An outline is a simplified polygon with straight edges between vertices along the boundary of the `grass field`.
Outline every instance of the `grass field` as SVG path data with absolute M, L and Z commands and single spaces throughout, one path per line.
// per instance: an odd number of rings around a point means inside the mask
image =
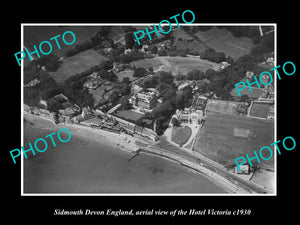
M 111 91 L 107 91 L 107 90 L 111 90 L 113 87 L 113 85 L 109 84 L 111 85 L 104 85 L 104 84 L 94 90 L 93 89 L 89 89 L 89 93 L 91 94 L 93 99 L 94 99 L 94 105 L 96 105 L 101 102 L 101 101 L 106 100 L 110 97 L 108 96 L 113 92 Z M 105 90 L 106 89 L 106 92 Z
M 119 81 L 122 81 L 124 77 L 128 77 L 130 80 L 131 81 L 135 80 L 136 78 L 137 80 L 137 77 L 133 77 L 134 71 L 129 69 L 126 69 L 126 70 L 116 73 L 117 76 Z
M 91 49 L 79 53 L 71 57 L 66 57 L 68 58 L 63 59 L 63 63 L 56 72 L 49 72 L 50 76 L 54 78 L 58 83 L 62 83 L 63 82 L 70 77 L 76 74 L 76 73 L 80 73 L 92 67 L 93 66 L 97 65 L 102 61 L 108 60 L 107 59 L 107 58 L 99 54 L 95 51 Z
M 206 108 L 206 112 L 216 112 L 228 114 L 232 114 L 232 115 L 236 113 L 237 105 L 238 107 L 239 102 L 228 101 L 218 100 L 209 99 Z
M 152 67 L 154 71 L 171 71 L 173 75 L 180 73 L 184 75 L 188 73 L 190 71 L 196 69 L 198 69 L 202 71 L 206 71 L 208 69 L 212 69 L 217 70 L 220 66 L 216 63 L 210 62 L 206 60 L 203 60 L 198 57 L 178 57 L 162 56 L 158 56 L 151 59 L 143 59 L 132 62 L 131 64 L 136 66 L 137 67 L 143 67 L 147 68 Z
M 231 57 L 235 60 L 240 57 L 244 55 L 249 53 L 250 51 L 254 46 L 254 45 L 251 39 L 246 37 L 234 37 L 228 30 L 224 28 L 220 29 L 213 27 L 213 28 L 207 31 L 197 31 L 196 35 L 201 41 L 205 42 L 205 44 L 219 52 L 224 52 L 226 56 L 230 56 Z
M 123 110 L 119 111 L 113 114 L 116 116 L 121 118 L 125 120 L 137 121 L 139 118 L 143 117 L 144 114 L 136 112 L 137 111 L 129 110 Z
M 155 58 L 142 59 L 131 62 L 130 64 L 135 66 L 138 67 L 142 67 L 147 68 L 151 67 L 153 68 L 158 67 L 163 65 L 163 63 L 157 58 L 159 57 L 153 57 Z
M 29 50 L 33 50 L 33 45 L 38 46 L 43 41 L 49 41 L 53 37 L 57 35 L 61 35 L 58 39 L 62 49 L 58 49 L 56 44 L 54 40 L 50 41 L 53 45 L 52 53 L 60 57 L 64 55 L 66 51 L 73 48 L 78 44 L 88 41 L 99 31 L 99 26 L 24 26 L 24 41 L 25 45 Z M 75 43 L 69 46 L 64 44 L 62 40 L 62 34 L 67 31 L 71 31 L 75 34 L 76 38 Z M 66 37 L 67 39 L 67 34 Z
M 263 103 L 253 102 L 253 104 L 250 111 L 249 115 L 251 116 L 263 118 L 267 118 L 270 111 L 271 104 L 267 103 Z
M 189 139 L 192 133 L 192 131 L 190 127 L 184 126 L 186 127 L 174 127 L 172 128 L 171 139 L 174 142 L 180 145 L 180 146 L 186 143 Z
M 266 121 L 244 117 L 222 114 L 207 114 L 205 124 L 197 135 L 194 150 L 224 165 L 235 164 L 234 159 L 249 154 L 250 158 L 254 156 L 253 150 L 257 151 L 264 146 L 270 146 L 270 144 L 274 142 L 274 122 Z M 272 167 L 274 162 L 273 158 L 267 161 L 262 161 L 260 165 L 268 166 Z M 257 162 L 254 159 L 252 163 Z

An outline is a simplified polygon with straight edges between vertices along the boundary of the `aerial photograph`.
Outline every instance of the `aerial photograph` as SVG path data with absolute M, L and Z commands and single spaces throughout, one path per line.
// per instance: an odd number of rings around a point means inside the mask
M 28 151 L 22 161 L 22 195 L 272 195 L 276 194 L 276 150 L 272 147 L 274 157 L 268 160 L 254 160 L 254 151 L 258 152 L 263 146 L 268 146 L 275 141 L 276 105 L 276 75 L 273 69 L 276 65 L 276 24 L 183 24 L 179 27 L 174 23 L 171 29 L 167 26 L 159 27 L 152 24 L 22 24 L 22 41 L 24 52 L 31 52 L 22 61 L 22 133 L 24 149 L 30 149 L 30 142 L 35 149 L 48 149 L 44 151 Z M 247 153 L 252 160 L 237 166 L 236 158 L 246 157 Z M 135 32 L 144 31 L 144 37 L 137 40 Z M 265 70 L 273 75 L 273 79 L 266 75 L 260 76 Z M 65 132 L 58 134 L 61 129 L 69 130 L 69 135 Z

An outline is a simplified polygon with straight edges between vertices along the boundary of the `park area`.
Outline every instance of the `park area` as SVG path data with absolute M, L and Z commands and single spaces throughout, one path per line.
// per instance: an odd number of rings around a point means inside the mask
M 62 59 L 63 63 L 56 72 L 49 72 L 50 75 L 55 81 L 59 83 L 63 83 L 64 81 L 78 73 L 78 74 L 83 72 L 87 70 L 93 66 L 100 64 L 103 61 L 107 60 L 107 58 L 99 54 L 95 51 L 91 49 L 79 53 L 73 56 Z
M 171 136 L 171 140 L 180 146 L 184 145 L 190 138 L 190 137 L 192 133 L 192 129 L 190 127 L 186 126 L 182 127 L 173 127 L 172 130 Z
M 255 117 L 262 118 L 266 119 L 271 110 L 273 104 L 268 102 L 253 102 L 252 106 L 250 110 L 249 115 Z
M 226 166 L 235 164 L 235 159 L 239 157 L 245 156 L 245 154 L 249 154 L 249 158 L 254 156 L 253 151 L 259 151 L 264 146 L 270 146 L 270 144 L 274 142 L 274 121 L 266 121 L 240 116 L 221 114 L 207 114 L 205 123 L 203 127 L 196 136 L 196 141 L 194 146 L 194 150 L 204 155 L 213 160 Z M 274 164 L 273 157 L 271 160 L 263 161 L 259 166 L 273 168 Z M 253 160 L 253 164 L 258 161 Z M 267 158 L 267 154 L 263 157 Z
M 198 31 L 195 35 L 204 43 L 210 48 L 212 48 L 216 50 L 214 51 L 220 52 L 224 52 L 226 56 L 229 56 L 235 60 L 244 55 L 249 53 L 250 51 L 254 46 L 254 45 L 251 39 L 246 37 L 236 37 L 231 34 L 231 32 L 224 28 L 218 28 L 214 27 L 206 31 Z
M 137 67 L 142 67 L 147 68 L 152 67 L 155 72 L 160 71 L 164 71 L 168 72 L 171 71 L 173 75 L 180 73 L 184 75 L 185 75 L 190 71 L 197 69 L 205 72 L 206 70 L 211 69 L 218 70 L 219 68 L 219 64 L 205 60 L 200 59 L 197 55 L 197 57 L 183 57 L 175 56 L 177 57 L 163 56 L 156 56 L 156 57 L 149 59 L 143 59 L 132 62 L 130 63 L 133 65 Z
M 135 122 L 139 119 L 143 117 L 144 114 L 137 112 L 133 110 L 118 110 L 118 111 L 113 113 L 113 115 L 125 120 L 127 120 L 131 122 Z

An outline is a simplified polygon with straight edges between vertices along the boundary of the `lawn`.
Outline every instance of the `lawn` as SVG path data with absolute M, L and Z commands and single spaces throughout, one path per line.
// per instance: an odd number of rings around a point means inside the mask
M 231 57 L 235 60 L 240 57 L 244 55 L 249 53 L 250 51 L 254 46 L 254 45 L 251 39 L 246 37 L 234 37 L 228 30 L 224 28 L 220 29 L 213 27 L 213 28 L 207 31 L 197 31 L 196 36 L 202 41 L 210 47 L 214 49 L 219 52 L 224 52 L 226 56 L 230 56 Z
M 205 60 L 203 60 L 198 57 L 172 57 L 166 56 L 168 57 L 159 57 L 162 59 L 167 61 L 170 65 L 170 67 L 166 66 L 162 70 L 168 71 L 170 70 L 175 76 L 178 72 L 184 75 L 188 73 L 190 71 L 196 69 L 198 69 L 205 72 L 206 70 L 211 69 L 217 70 L 220 66 L 216 63 Z
M 94 99 L 94 105 L 96 105 L 101 102 L 101 101 L 106 100 L 109 98 L 109 93 L 111 92 L 107 90 L 111 90 L 113 87 L 113 85 L 112 84 L 106 85 L 104 84 L 94 90 L 93 89 L 89 89 L 89 93 L 91 94 L 93 99 Z
M 192 131 L 190 127 L 186 126 L 184 127 L 174 127 L 172 128 L 171 139 L 174 142 L 180 145 L 180 146 L 186 143 L 189 139 L 192 133 Z
M 274 121 L 263 121 L 258 119 L 222 114 L 207 114 L 205 123 L 203 127 L 196 136 L 196 141 L 194 146 L 194 150 L 224 165 L 235 164 L 234 159 L 249 154 L 249 158 L 254 156 L 253 152 L 255 149 L 258 153 L 263 146 L 270 146 L 270 144 L 274 142 Z M 273 159 L 266 161 L 261 160 L 264 166 L 273 166 Z M 254 159 L 252 162 L 256 162 Z
M 54 78 L 58 83 L 62 83 L 63 82 L 70 77 L 71 77 L 77 73 L 81 73 L 90 68 L 93 66 L 97 65 L 102 61 L 108 60 L 107 59 L 107 58 L 99 54 L 95 51 L 91 49 L 79 53 L 71 57 L 66 57 L 68 58 L 63 59 L 63 63 L 56 72 L 49 72 L 50 76 Z
M 212 69 L 217 70 L 220 66 L 216 63 L 210 62 L 206 60 L 203 60 L 198 57 L 182 57 L 176 56 L 178 57 L 162 56 L 156 56 L 156 57 L 149 59 L 143 59 L 132 62 L 131 63 L 131 64 L 136 66 L 137 67 L 142 67 L 147 68 L 152 67 L 154 71 L 171 71 L 173 75 L 180 73 L 184 75 L 188 73 L 190 71 L 196 69 L 198 69 L 202 71 L 206 71 L 208 69 Z
M 220 100 L 209 99 L 206 108 L 206 112 L 216 112 L 228 114 L 232 114 L 232 115 L 236 113 L 237 105 L 238 107 L 239 102 L 230 101 L 226 101 Z
M 164 64 L 156 57 L 152 58 L 149 58 L 137 60 L 130 63 L 130 64 L 135 66 L 138 67 L 142 67 L 147 68 L 152 67 L 154 69 L 156 67 L 162 66 Z
M 90 41 L 91 37 L 95 35 L 99 30 L 101 26 L 83 26 L 24 26 L 24 40 L 25 46 L 31 50 L 33 50 L 33 45 L 38 46 L 43 41 L 49 41 L 53 36 L 61 35 L 58 39 L 62 49 L 58 49 L 56 44 L 54 40 L 50 41 L 53 47 L 52 54 L 59 56 L 64 56 L 65 52 L 73 48 L 78 44 L 82 43 L 86 41 Z M 64 44 L 62 40 L 62 34 L 67 31 L 72 31 L 75 35 L 76 39 L 75 43 L 69 46 Z
M 251 116 L 263 118 L 267 118 L 270 111 L 271 104 L 267 103 L 261 103 L 253 102 L 253 104 L 250 111 L 249 115 Z
M 137 80 L 137 77 L 133 77 L 134 71 L 129 69 L 126 69 L 126 70 L 116 73 L 116 74 L 118 78 L 118 80 L 122 82 L 122 81 L 124 77 L 128 77 L 130 80 L 131 81 L 135 80 L 136 78 Z
M 139 118 L 143 117 L 144 114 L 136 112 L 137 111 L 129 110 L 123 110 L 119 111 L 113 114 L 116 116 L 121 118 L 125 120 L 133 121 L 137 121 Z

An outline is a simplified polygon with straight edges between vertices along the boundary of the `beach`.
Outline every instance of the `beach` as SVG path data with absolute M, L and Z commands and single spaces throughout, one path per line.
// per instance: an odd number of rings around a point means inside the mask
M 133 154 L 129 152 L 135 150 L 134 140 L 129 137 L 122 136 L 105 131 L 83 127 L 79 125 L 59 124 L 55 125 L 51 122 L 39 117 L 27 114 L 24 114 L 26 121 L 24 127 L 24 147 L 27 148 L 29 142 L 33 143 L 37 138 L 42 138 L 51 133 L 56 132 L 62 128 L 67 128 L 71 133 L 71 140 L 66 143 L 61 143 L 55 136 L 56 148 L 49 144 L 47 151 L 41 153 L 37 152 L 36 156 L 29 156 L 29 158 L 24 160 L 24 194 L 29 193 L 46 194 L 89 194 L 93 193 L 98 194 L 163 194 L 194 193 L 198 194 L 205 193 L 226 193 L 225 190 L 202 175 L 194 172 L 174 162 L 159 157 L 154 155 L 144 154 L 140 154 L 129 161 Z

